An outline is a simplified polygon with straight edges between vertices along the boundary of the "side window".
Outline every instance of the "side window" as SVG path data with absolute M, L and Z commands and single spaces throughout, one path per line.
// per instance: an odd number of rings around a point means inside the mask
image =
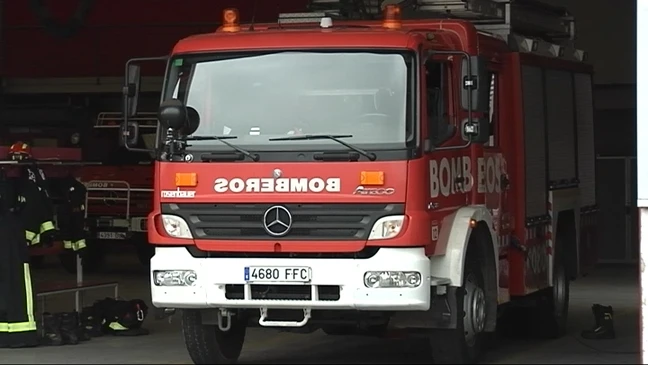
M 450 107 L 449 69 L 446 63 L 436 62 L 432 60 L 428 60 L 425 65 L 426 69 L 426 95 L 429 136 L 433 145 L 439 145 L 451 137 L 454 131 L 452 127 L 449 123 L 450 120 L 448 111 Z
M 498 74 L 490 72 L 489 74 L 490 82 L 490 91 L 489 110 L 488 114 L 489 122 L 489 126 L 490 136 L 489 140 L 484 146 L 491 147 L 497 147 L 499 142 L 498 139 L 499 125 L 498 121 L 499 117 L 498 109 Z

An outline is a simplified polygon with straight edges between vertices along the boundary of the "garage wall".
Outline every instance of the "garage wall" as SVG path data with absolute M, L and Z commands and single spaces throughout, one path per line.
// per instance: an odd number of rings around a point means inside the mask
M 634 84 L 636 79 L 636 0 L 541 0 L 550 4 L 567 7 L 576 18 L 577 47 L 587 50 L 596 72 L 595 83 L 600 84 Z
M 123 65 L 127 58 L 166 55 L 177 40 L 192 34 L 214 31 L 220 21 L 223 8 L 236 6 L 243 20 L 251 19 L 256 1 L 256 21 L 275 21 L 279 12 L 303 11 L 308 0 L 234 0 L 190 1 L 186 2 L 149 0 L 95 0 L 82 28 L 69 37 L 57 36 L 43 27 L 42 22 L 38 20 L 32 4 L 44 3 L 52 17 L 52 22 L 68 24 L 82 2 L 87 0 L 66 0 L 44 1 L 25 0 L 21 1 L 4 1 L 4 8 L 2 53 L 5 57 L 2 72 L 3 76 L 12 78 L 114 76 L 123 76 Z

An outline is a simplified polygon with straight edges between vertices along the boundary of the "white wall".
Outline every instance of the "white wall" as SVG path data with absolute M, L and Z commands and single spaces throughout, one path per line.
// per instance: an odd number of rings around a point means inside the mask
M 594 65 L 596 74 L 595 79 L 596 84 L 634 84 L 636 80 L 636 0 L 542 0 L 547 3 L 567 7 L 576 18 L 577 36 L 577 46 L 589 52 L 589 61 Z

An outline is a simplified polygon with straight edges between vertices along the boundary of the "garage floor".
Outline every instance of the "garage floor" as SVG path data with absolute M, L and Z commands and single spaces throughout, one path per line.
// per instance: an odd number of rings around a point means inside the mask
M 572 287 L 569 335 L 559 340 L 541 342 L 537 341 L 502 339 L 497 348 L 485 355 L 484 363 L 498 364 L 531 363 L 617 363 L 639 363 L 639 295 L 636 269 L 625 267 L 600 268 L 591 276 L 578 280 Z M 424 363 L 426 359 L 426 345 L 417 340 L 364 338 L 360 337 L 332 337 L 318 331 L 309 335 L 278 333 L 261 329 L 253 329 L 248 332 L 248 337 L 240 363 L 258 364 L 270 363 Z M 155 320 L 151 314 L 145 326 L 151 331 L 151 335 L 134 338 L 102 337 L 75 346 L 49 347 L 26 349 L 0 349 L 0 364 L 34 363 L 103 364 L 109 363 L 152 364 L 191 364 L 185 348 L 176 317 L 173 322 Z M 111 267 L 95 279 L 120 281 L 121 296 L 127 299 L 142 298 L 149 301 L 149 286 L 147 272 L 129 257 L 110 256 L 108 262 Z M 585 341 L 578 335 L 582 329 L 591 327 L 593 319 L 589 308 L 594 302 L 614 307 L 617 339 L 604 341 Z M 57 265 L 55 258 L 50 258 L 43 269 L 33 270 L 34 281 L 73 279 Z M 47 309 L 51 311 L 69 310 L 74 307 L 72 294 L 49 298 Z M 110 290 L 87 293 L 87 303 L 110 295 Z

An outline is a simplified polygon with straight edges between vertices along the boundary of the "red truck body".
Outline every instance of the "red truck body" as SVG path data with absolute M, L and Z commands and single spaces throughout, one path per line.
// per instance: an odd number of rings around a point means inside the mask
M 495 331 L 499 311 L 522 304 L 536 313 L 525 318 L 537 332 L 559 337 L 565 331 L 570 283 L 590 265 L 596 219 L 593 139 L 591 66 L 583 62 L 585 53 L 565 44 L 501 33 L 465 20 L 435 19 L 416 9 L 412 20 L 400 20 L 401 8 L 387 5 L 384 20 L 341 20 L 316 14 L 314 23 L 238 24 L 236 10 L 226 10 L 219 31 L 181 39 L 171 52 L 159 115 L 153 208 L 148 220 L 148 239 L 157 249 L 151 261 L 152 304 L 170 311 L 181 307 L 186 331 L 219 332 L 217 339 L 186 339 L 194 363 L 236 360 L 241 351 L 219 352 L 224 343 L 242 345 L 244 328 L 249 325 L 306 331 L 322 328 L 326 333 L 381 333 L 391 326 L 431 338 L 435 363 L 474 363 L 486 333 Z M 136 85 L 136 60 L 129 64 L 128 79 Z M 123 124 L 128 136 L 137 135 L 136 122 Z M 128 93 L 126 106 L 136 95 Z M 380 111 L 385 104 L 395 109 Z

